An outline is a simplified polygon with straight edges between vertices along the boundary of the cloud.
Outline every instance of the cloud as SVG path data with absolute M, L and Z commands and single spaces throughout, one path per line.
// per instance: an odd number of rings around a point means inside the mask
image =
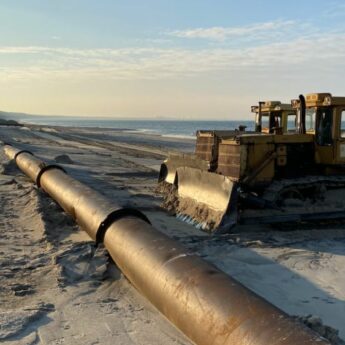
M 345 3 L 341 2 L 330 2 L 332 1 L 328 2 L 326 8 L 325 6 L 324 15 L 327 17 L 335 18 L 336 17 L 344 17 L 345 15 Z
M 183 30 L 177 30 L 168 32 L 168 35 L 181 38 L 192 39 L 205 39 L 209 40 L 222 41 L 247 38 L 249 37 L 253 39 L 266 39 L 266 40 L 279 37 L 288 32 L 295 32 L 297 27 L 301 30 L 302 26 L 305 30 L 306 25 L 292 20 L 277 20 L 273 21 L 253 24 L 245 26 L 235 27 L 221 27 L 199 28 Z
M 289 71 L 293 66 L 302 69 L 315 70 L 315 74 L 322 70 L 331 70 L 336 72 L 344 68 L 345 45 L 339 44 L 345 40 L 345 34 L 344 30 L 322 32 L 308 23 L 301 23 L 290 20 L 278 20 L 239 27 L 224 27 L 202 28 L 169 32 L 171 41 L 168 45 L 145 42 L 151 47 L 106 48 L 100 49 L 79 49 L 66 47 L 24 46 L 14 47 L 0 46 L 0 80 L 65 79 L 70 81 L 91 79 L 122 80 L 153 80 L 171 78 L 186 78 L 208 73 L 221 72 L 225 75 L 236 71 L 248 75 L 259 70 L 268 73 L 275 70 Z M 210 40 L 214 43 L 185 48 L 175 37 L 190 39 L 205 39 Z
M 292 67 L 297 67 L 302 70 L 313 70 L 316 74 L 326 70 L 333 74 L 344 69 L 345 45 L 339 44 L 345 40 L 345 33 L 326 33 L 322 35 L 304 36 L 289 41 L 273 42 L 245 47 L 218 47 L 190 49 L 176 47 L 168 48 L 145 48 L 141 47 L 133 48 L 107 49 L 73 49 L 65 47 L 56 48 L 52 47 L 0 47 L 0 81 L 17 80 L 48 79 L 52 80 L 63 79 L 70 81 L 91 79 L 110 80 L 154 80 L 172 78 L 187 78 L 209 73 L 220 72 L 225 75 L 229 75 L 234 72 L 238 72 L 249 75 L 257 71 L 269 74 L 278 69 L 288 74 Z

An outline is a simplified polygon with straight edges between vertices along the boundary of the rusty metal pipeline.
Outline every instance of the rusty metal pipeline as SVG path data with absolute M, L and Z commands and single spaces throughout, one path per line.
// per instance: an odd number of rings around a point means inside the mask
M 140 211 L 115 205 L 99 193 L 68 176 L 65 172 L 55 166 L 49 167 L 30 153 L 24 152 L 9 146 L 4 146 L 8 158 L 15 159 L 19 167 L 48 194 L 58 202 L 63 209 L 75 219 L 94 240 L 103 242 L 109 253 L 123 273 L 136 288 L 142 294 L 179 329 L 194 342 L 200 345 L 330 345 L 327 341 L 301 324 L 293 320 L 286 314 L 217 268 L 185 249 L 182 245 L 163 234 L 150 225 L 146 217 Z

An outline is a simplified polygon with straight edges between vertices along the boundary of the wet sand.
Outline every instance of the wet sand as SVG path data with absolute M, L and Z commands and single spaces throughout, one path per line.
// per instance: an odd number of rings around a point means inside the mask
M 187 247 L 222 269 L 259 294 L 291 315 L 320 317 L 325 324 L 339 330 L 341 338 L 345 338 L 345 225 L 318 227 L 318 229 L 294 229 L 290 231 L 278 231 L 271 228 L 237 228 L 233 234 L 212 237 L 171 216 L 160 208 L 161 198 L 154 192 L 160 163 L 169 151 L 193 152 L 194 140 L 163 137 L 111 129 L 32 126 L 22 127 L 0 126 L 0 141 L 9 141 L 51 163 L 58 162 L 73 176 L 120 204 L 139 208 L 146 214 L 157 229 L 180 241 Z M 0 340 L 5 344 L 172 344 L 189 344 L 191 343 L 160 314 L 133 288 L 112 263 L 103 247 L 95 248 L 93 243 L 51 199 L 33 185 L 4 155 L 0 149 L 0 208 L 1 212 L 0 235 Z

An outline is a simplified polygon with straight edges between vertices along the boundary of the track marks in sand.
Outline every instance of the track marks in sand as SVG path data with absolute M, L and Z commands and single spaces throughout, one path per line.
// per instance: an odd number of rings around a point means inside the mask
M 163 344 L 168 345 L 190 343 L 138 294 L 114 265 L 108 265 L 109 258 L 104 247 L 95 248 L 84 232 L 80 231 L 71 219 L 46 195 L 38 190 L 13 166 L 8 165 L 2 170 L 13 181 L 9 184 L 0 185 L 0 208 L 3 220 L 0 224 L 0 309 L 0 342 L 7 345 L 14 344 L 18 345 L 87 344 L 109 344 L 140 345 Z
M 1 302 L 0 313 L 0 341 L 14 341 L 19 345 L 26 339 L 24 343 L 34 344 L 36 337 L 34 328 L 41 324 L 47 322 L 46 314 L 54 310 L 54 304 L 46 302 L 44 295 L 52 286 L 53 271 L 49 255 L 51 251 L 48 244 L 44 239 L 45 225 L 40 214 L 37 193 L 31 185 L 18 183 L 14 181 L 10 184 L 0 185 L 0 210 L 2 218 L 0 225 L 0 298 Z
M 11 164 L 3 164 L 0 171 L 9 175 L 0 174 L 0 181 L 7 181 L 0 184 L 0 211 L 1 215 L 0 232 L 0 342 L 22 344 L 40 344 L 45 342 L 36 331 L 51 321 L 50 315 L 55 309 L 55 305 L 63 297 L 61 292 L 65 287 L 81 281 L 89 281 L 94 285 L 101 280 L 106 269 L 107 263 L 107 257 L 102 249 L 94 249 L 93 244 L 85 241 L 88 237 L 74 226 L 72 220 L 64 214 L 60 208 L 43 193 L 39 191 Z M 75 241 L 75 239 L 85 240 L 81 243 Z
M 48 244 L 43 240 L 44 234 L 45 226 L 39 213 L 36 194 L 32 187 L 24 187 L 14 183 L 14 184 L 3 186 L 0 193 L 0 208 L 3 220 L 0 225 L 1 240 L 0 245 L 1 256 L 0 267 L 1 273 L 0 282 L 3 278 L 1 295 L 5 305 L 9 307 L 16 305 L 17 301 L 11 297 L 12 293 L 16 296 L 30 296 L 36 289 L 37 281 L 40 281 L 39 285 L 42 287 L 41 279 L 48 273 L 49 260 L 49 249 Z
M 27 341 L 27 335 L 32 333 L 33 326 L 37 327 L 39 324 L 43 324 L 47 320 L 42 320 L 48 312 L 54 311 L 54 305 L 47 303 L 38 303 L 38 304 L 22 307 L 18 307 L 17 309 L 6 311 L 1 311 L 0 314 L 0 340 L 13 341 L 20 342 L 20 339 Z

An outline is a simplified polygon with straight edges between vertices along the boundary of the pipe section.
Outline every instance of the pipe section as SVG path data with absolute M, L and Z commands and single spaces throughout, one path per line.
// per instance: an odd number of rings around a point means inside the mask
M 293 320 L 286 314 L 214 266 L 195 255 L 190 253 L 179 244 L 151 226 L 145 216 L 137 210 L 124 208 L 114 204 L 95 191 L 70 177 L 59 169 L 52 167 L 41 174 L 40 180 L 41 188 L 60 204 L 63 209 L 75 219 L 94 240 L 102 241 L 119 268 L 134 286 L 161 312 L 176 326 L 194 342 L 199 345 L 328 345 L 330 343 L 303 325 Z M 17 164 L 32 180 L 36 181 L 41 166 L 47 166 L 29 153 L 21 153 L 17 158 Z M 5 146 L 5 151 L 9 158 L 14 158 L 18 150 L 9 146 Z
M 109 225 L 109 219 L 115 220 L 122 217 L 131 215 L 149 222 L 145 215 L 137 210 L 129 208 L 123 208 L 110 201 L 99 193 L 69 176 L 61 170 L 53 168 L 45 171 L 40 178 L 41 188 L 45 191 L 64 209 L 66 213 L 70 214 L 94 241 L 102 242 L 103 234 Z
M 146 297 L 173 323 L 184 333 L 197 344 L 204 345 L 245 345 L 274 345 L 329 344 L 302 325 L 291 320 L 289 316 L 242 285 L 237 281 L 199 257 L 190 253 L 179 244 L 158 231 L 149 225 L 135 219 L 125 218 L 113 224 L 105 234 L 104 243 L 110 254 L 118 266 L 135 287 Z

